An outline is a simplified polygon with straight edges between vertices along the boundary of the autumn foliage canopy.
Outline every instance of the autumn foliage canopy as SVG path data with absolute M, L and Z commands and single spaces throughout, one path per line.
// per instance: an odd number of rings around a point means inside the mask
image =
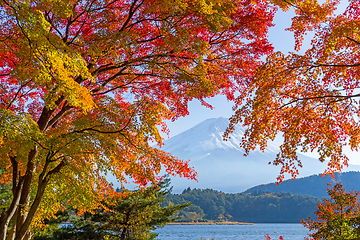
M 187 163 L 169 154 L 151 146 L 151 142 L 163 144 L 158 129 L 167 132 L 164 120 L 173 120 L 188 114 L 187 103 L 195 98 L 208 107 L 205 99 L 222 93 L 230 100 L 235 100 L 234 94 L 248 87 L 248 80 L 255 72 L 261 57 L 271 53 L 272 49 L 266 38 L 267 30 L 271 26 L 275 8 L 265 1 L 234 0 L 83 0 L 0 0 L 0 168 L 4 170 L 0 181 L 11 185 L 11 202 L 0 211 L 0 240 L 5 239 L 6 235 L 19 239 L 27 239 L 31 236 L 30 225 L 41 225 L 42 219 L 50 216 L 60 208 L 65 201 L 81 211 L 90 210 L 98 207 L 104 194 L 111 194 L 113 190 L 104 176 L 111 173 L 124 183 L 126 175 L 132 177 L 135 182 L 143 185 L 158 181 L 160 170 L 164 169 L 169 173 L 192 179 L 196 179 L 196 173 Z M 8 230 L 10 219 L 13 223 Z
M 359 150 L 360 142 L 360 126 L 358 121 L 360 114 L 359 89 L 360 85 L 359 50 L 360 45 L 359 24 L 360 8 L 359 1 L 351 1 L 329 0 L 321 2 L 308 0 L 292 1 L 274 0 L 283 10 L 294 9 L 296 14 L 293 18 L 291 27 L 286 30 L 293 31 L 295 38 L 295 51 L 287 54 L 276 52 L 269 55 L 264 63 L 257 71 L 247 89 L 241 91 L 228 132 L 232 131 L 238 122 L 248 127 L 241 145 L 248 152 L 258 147 L 264 150 L 269 140 L 274 140 L 276 136 L 282 136 L 284 140 L 276 159 L 273 164 L 283 166 L 278 180 L 283 180 L 285 172 L 291 173 L 294 178 L 298 175 L 298 168 L 303 166 L 298 156 L 297 152 L 317 151 L 321 162 L 327 161 L 328 165 L 327 173 L 340 170 L 348 164 L 348 159 L 342 150 L 347 146 L 354 150 Z M 313 34 L 310 47 L 306 49 L 302 49 L 303 53 L 298 52 L 306 35 L 309 31 Z M 339 3 L 347 4 L 342 12 L 338 10 Z

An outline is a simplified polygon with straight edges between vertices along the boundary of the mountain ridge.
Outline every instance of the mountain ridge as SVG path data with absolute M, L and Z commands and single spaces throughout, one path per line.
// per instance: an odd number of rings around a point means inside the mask
M 247 194 L 253 192 L 288 192 L 294 194 L 308 195 L 319 198 L 328 198 L 328 195 L 326 189 L 331 188 L 334 184 L 338 183 L 342 183 L 346 191 L 360 191 L 360 171 L 348 171 L 350 172 L 335 173 L 334 178 L 330 175 L 326 175 L 321 178 L 321 174 L 317 174 L 305 177 L 292 180 L 286 180 L 277 185 L 274 181 L 273 183 L 261 184 L 248 189 L 242 193 Z
M 270 142 L 264 152 L 257 150 L 252 151 L 247 157 L 244 157 L 244 150 L 240 148 L 239 144 L 244 134 L 244 128 L 237 126 L 228 141 L 223 141 L 221 137 L 229 124 L 229 119 L 221 117 L 208 119 L 181 133 L 165 141 L 162 149 L 183 160 L 190 160 L 189 165 L 195 168 L 198 173 L 199 182 L 173 177 L 172 182 L 174 192 L 180 192 L 187 187 L 196 188 L 210 188 L 232 193 L 241 192 L 260 184 L 274 182 L 280 171 L 280 166 L 269 165 L 268 162 L 272 162 L 279 151 L 279 147 L 276 142 Z M 300 154 L 299 155 L 304 167 L 299 169 L 300 177 L 321 173 L 326 169 L 327 165 L 313 158 Z M 351 170 L 360 170 L 360 166 L 354 166 Z M 286 179 L 291 178 L 288 174 Z

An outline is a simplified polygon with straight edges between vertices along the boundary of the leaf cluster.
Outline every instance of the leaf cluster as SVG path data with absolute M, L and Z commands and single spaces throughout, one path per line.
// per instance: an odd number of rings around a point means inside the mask
M 296 14 L 292 19 L 292 25 L 288 30 L 293 32 L 295 36 L 295 51 L 287 53 L 277 52 L 270 54 L 263 65 L 257 69 L 255 75 L 250 78 L 248 87 L 240 93 L 234 115 L 231 119 L 231 124 L 225 137 L 234 130 L 234 126 L 239 122 L 247 128 L 242 145 L 247 154 L 258 147 L 262 150 L 266 148 L 268 141 L 273 141 L 278 136 L 282 137 L 284 141 L 280 148 L 280 152 L 272 163 L 283 167 L 278 178 L 281 182 L 284 178 L 284 173 L 290 173 L 294 179 L 298 174 L 298 168 L 303 167 L 297 152 L 308 152 L 317 151 L 319 155 L 319 160 L 328 164 L 327 174 L 339 171 L 348 164 L 348 159 L 343 150 L 345 146 L 349 146 L 352 150 L 357 150 L 360 143 L 359 134 L 360 130 L 359 125 L 360 107 L 358 98 L 359 80 L 359 26 L 357 21 L 359 14 L 359 1 L 350 1 L 344 12 L 337 11 L 340 1 L 334 0 L 321 2 L 314 0 L 284 1 L 273 1 L 282 8 L 294 8 Z M 298 53 L 305 34 L 310 32 L 314 34 L 311 41 L 311 46 L 302 53 Z
M 337 183 L 332 188 L 327 190 L 328 194 L 331 199 L 324 199 L 323 202 L 320 202 L 315 213 L 318 220 L 313 220 L 309 219 L 302 221 L 303 225 L 314 232 L 308 235 L 311 239 L 318 240 L 323 240 L 327 239 L 331 240 L 342 239 L 360 239 L 360 211 L 359 192 L 349 191 L 351 192 L 346 192 L 341 183 Z

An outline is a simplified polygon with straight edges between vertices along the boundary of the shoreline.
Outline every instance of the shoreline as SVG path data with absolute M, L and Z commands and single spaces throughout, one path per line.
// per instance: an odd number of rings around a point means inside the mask
M 255 225 L 254 223 L 236 222 L 216 222 L 211 221 L 207 222 L 175 222 L 169 223 L 166 225 Z

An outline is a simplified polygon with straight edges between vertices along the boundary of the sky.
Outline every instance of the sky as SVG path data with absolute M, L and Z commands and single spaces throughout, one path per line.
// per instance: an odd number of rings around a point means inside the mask
M 189 115 L 185 117 L 179 119 L 174 122 L 166 122 L 170 130 L 170 137 L 174 136 L 188 129 L 205 120 L 210 118 L 225 117 L 230 117 L 233 113 L 232 106 L 233 108 L 233 103 L 228 101 L 225 96 L 217 96 L 207 101 L 215 108 L 212 110 L 207 108 L 201 105 L 199 101 L 195 100 L 189 103 Z M 278 11 L 275 16 L 274 22 L 275 26 L 270 29 L 268 36 L 270 41 L 274 47 L 274 51 L 281 51 L 285 53 L 293 50 L 295 41 L 294 40 L 293 33 L 283 30 L 291 26 L 291 19 L 295 12 L 291 11 L 286 12 Z M 305 39 L 308 43 L 303 45 L 309 46 L 309 39 Z
M 228 118 L 232 116 L 233 112 L 232 108 L 234 103 L 228 102 L 225 96 L 217 96 L 208 100 L 208 102 L 215 108 L 212 110 L 200 105 L 200 102 L 196 100 L 189 103 L 189 115 L 181 118 L 173 122 L 168 121 L 167 124 L 170 130 L 170 137 L 174 136 L 190 128 L 207 119 L 212 118 L 224 117 Z M 295 44 L 293 33 L 285 30 L 287 28 L 291 26 L 291 19 L 294 15 L 294 11 L 282 12 L 280 9 L 276 14 L 274 20 L 275 26 L 270 29 L 268 34 L 269 40 L 274 45 L 274 51 L 282 51 L 284 54 L 294 50 L 294 42 Z M 349 149 L 346 149 L 346 153 L 349 158 L 351 163 L 354 164 L 360 165 L 359 152 L 353 152 Z M 312 34 L 308 34 L 304 41 L 303 45 L 300 51 L 300 53 L 304 52 L 310 45 Z M 342 0 L 341 4 L 339 7 L 338 12 L 343 12 L 349 2 L 346 0 Z M 317 153 L 308 153 L 304 155 L 317 158 Z
M 212 98 L 207 101 L 215 108 L 212 110 L 201 105 L 199 101 L 195 100 L 189 103 L 189 115 L 181 118 L 173 122 L 168 121 L 167 124 L 170 130 L 170 137 L 174 136 L 188 129 L 205 120 L 210 118 L 225 117 L 231 117 L 233 113 L 232 106 L 233 108 L 233 103 L 228 101 L 225 96 L 217 96 Z M 293 11 L 284 12 L 278 11 L 275 16 L 274 22 L 275 26 L 270 29 L 268 36 L 270 41 L 274 47 L 274 51 L 281 51 L 285 53 L 293 50 L 294 44 L 294 38 L 292 33 L 284 30 L 285 29 L 291 26 L 291 18 L 294 14 Z
M 189 115 L 181 118 L 173 122 L 168 121 L 167 124 L 170 130 L 170 137 L 174 136 L 188 129 L 205 120 L 210 118 L 225 117 L 230 117 L 233 113 L 232 106 L 233 108 L 233 103 L 228 101 L 225 96 L 217 96 L 206 101 L 215 108 L 212 110 L 201 105 L 199 101 L 195 100 L 189 103 Z M 294 45 L 294 38 L 292 33 L 284 31 L 285 28 L 290 27 L 291 23 L 291 17 L 294 13 L 290 11 L 284 13 L 279 11 L 275 16 L 275 26 L 271 28 L 268 35 L 271 43 L 273 44 L 275 51 L 280 51 L 287 52 L 292 50 Z

